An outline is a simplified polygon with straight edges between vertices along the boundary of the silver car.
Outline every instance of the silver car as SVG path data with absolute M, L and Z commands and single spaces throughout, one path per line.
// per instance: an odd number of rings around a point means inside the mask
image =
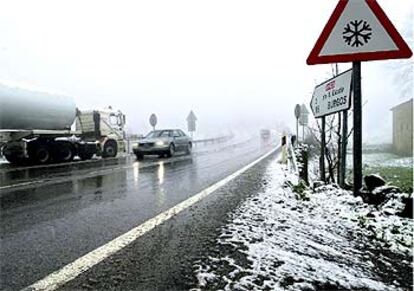
M 192 142 L 191 138 L 186 135 L 182 130 L 178 129 L 166 129 L 162 130 L 156 130 L 152 131 L 146 136 L 133 146 L 133 153 L 136 155 L 137 159 L 143 159 L 144 155 L 153 155 L 166 156 L 170 157 L 174 156 L 176 152 L 184 152 L 187 154 L 191 154 L 192 148 Z

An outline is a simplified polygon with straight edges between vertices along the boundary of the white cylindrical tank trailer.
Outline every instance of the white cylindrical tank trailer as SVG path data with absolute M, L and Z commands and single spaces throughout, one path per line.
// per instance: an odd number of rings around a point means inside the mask
M 19 130 L 30 130 L 34 129 L 41 130 L 61 130 L 70 129 L 76 117 L 76 105 L 73 98 L 66 96 L 39 92 L 18 88 L 8 87 L 0 84 L 0 129 Z
M 39 164 L 53 162 L 60 162 L 71 161 L 76 155 L 83 159 L 89 159 L 95 154 L 105 157 L 117 156 L 118 151 L 125 151 L 123 129 L 125 122 L 125 116 L 119 111 L 108 112 L 93 110 L 82 112 L 78 110 L 72 97 L 6 86 L 0 83 L 0 148 L 3 155 L 9 162 L 19 164 L 28 162 Z M 73 124 L 79 125 L 75 132 L 70 130 Z

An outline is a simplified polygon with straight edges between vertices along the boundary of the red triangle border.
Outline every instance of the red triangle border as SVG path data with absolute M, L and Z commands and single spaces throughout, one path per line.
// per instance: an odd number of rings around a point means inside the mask
M 359 61 L 382 60 L 386 59 L 409 58 L 413 55 L 411 50 L 403 39 L 385 13 L 376 1 L 377 0 L 364 0 L 370 8 L 398 48 L 398 50 L 392 51 L 365 52 L 361 53 L 343 54 L 324 56 L 319 56 L 320 53 L 337 22 L 350 0 L 339 0 L 337 5 L 317 41 L 306 61 L 308 65 L 348 62 Z

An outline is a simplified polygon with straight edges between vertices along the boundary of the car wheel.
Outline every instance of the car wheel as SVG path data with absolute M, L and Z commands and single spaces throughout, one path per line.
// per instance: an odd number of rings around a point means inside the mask
M 175 148 L 174 144 L 170 144 L 168 152 L 168 157 L 173 157 L 175 154 Z
M 191 142 L 187 145 L 186 154 L 190 155 L 192 152 L 192 143 Z

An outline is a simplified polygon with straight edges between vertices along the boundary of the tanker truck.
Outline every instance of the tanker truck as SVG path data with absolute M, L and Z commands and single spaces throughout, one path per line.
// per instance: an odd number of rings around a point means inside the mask
M 82 111 L 77 108 L 73 98 L 66 96 L 7 86 L 0 84 L 0 150 L 5 159 L 13 164 L 45 164 L 55 162 L 68 162 L 73 160 L 76 156 L 83 160 L 91 159 L 94 155 L 104 157 L 115 157 L 118 153 L 126 151 L 124 125 L 125 127 L 125 116 L 121 111 L 117 111 L 109 107 L 104 110 L 94 110 Z

